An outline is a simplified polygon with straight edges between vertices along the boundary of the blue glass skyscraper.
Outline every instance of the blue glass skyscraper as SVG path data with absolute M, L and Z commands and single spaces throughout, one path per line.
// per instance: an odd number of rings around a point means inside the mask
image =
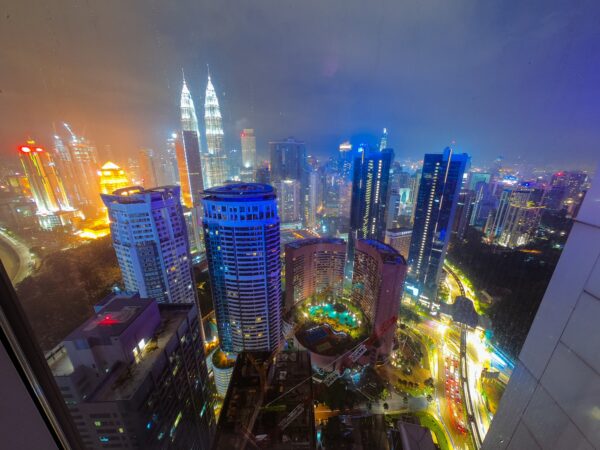
M 353 263 L 355 242 L 359 239 L 369 239 L 383 242 L 385 237 L 386 221 L 386 212 L 388 192 L 390 170 L 394 157 L 393 149 L 373 150 L 361 148 L 354 162 L 349 238 L 348 246 L 346 276 L 350 277 Z
M 204 210 L 203 227 L 211 287 L 221 348 L 227 352 L 256 351 L 273 351 L 281 340 L 281 294 L 280 227 L 275 191 L 269 184 L 247 184 L 234 184 L 206 189 L 202 201 Z
M 436 291 L 451 233 L 464 174 L 470 157 L 466 153 L 456 154 L 448 146 L 441 154 L 425 154 L 414 218 L 413 231 L 408 263 L 410 267 L 410 279 L 420 287 L 425 289 L 428 295 L 434 295 Z

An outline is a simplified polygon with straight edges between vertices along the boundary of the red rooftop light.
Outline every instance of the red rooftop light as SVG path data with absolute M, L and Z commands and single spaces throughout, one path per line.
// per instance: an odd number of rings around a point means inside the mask
M 31 152 L 31 148 L 26 146 L 21 146 L 20 149 L 21 152 L 25 153 L 29 153 Z
M 97 323 L 100 325 L 106 326 L 110 325 L 113 325 L 119 323 L 119 321 L 115 319 L 110 315 L 107 315 Z

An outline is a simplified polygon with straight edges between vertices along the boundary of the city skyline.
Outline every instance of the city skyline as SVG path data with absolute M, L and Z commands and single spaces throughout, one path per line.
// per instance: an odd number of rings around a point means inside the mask
M 590 40 L 597 11 L 569 11 L 554 3 L 527 10 L 508 10 L 503 21 L 494 16 L 495 7 L 481 5 L 471 12 L 464 6 L 416 9 L 406 6 L 360 8 L 360 2 L 328 7 L 304 29 L 295 24 L 309 15 L 313 3 L 277 13 L 270 6 L 233 8 L 222 27 L 225 16 L 205 4 L 189 5 L 193 13 L 183 17 L 178 9 L 157 16 L 134 4 L 118 12 L 125 25 L 113 36 L 105 36 L 96 49 L 112 69 L 102 69 L 84 53 L 91 38 L 115 16 L 112 5 L 95 5 L 94 9 L 70 12 L 65 19 L 81 32 L 74 49 L 68 29 L 51 24 L 43 11 L 12 4 L 1 35 L 8 43 L 17 38 L 27 59 L 6 51 L 6 73 L 3 85 L 7 121 L 0 125 L 0 143 L 3 157 L 16 145 L 14 133 L 34 138 L 48 147 L 52 124 L 66 120 L 91 138 L 100 148 L 109 143 L 121 153 L 135 153 L 139 147 L 157 148 L 178 125 L 175 114 L 182 67 L 194 88 L 192 94 L 200 101 L 208 62 L 217 84 L 222 105 L 227 149 L 240 146 L 236 138 L 244 127 L 256 129 L 258 155 L 264 157 L 267 141 L 292 135 L 307 142 L 308 153 L 330 156 L 344 139 L 377 145 L 381 127 L 389 129 L 389 144 L 400 154 L 413 158 L 456 141 L 459 149 L 484 162 L 503 154 L 510 161 L 529 155 L 533 164 L 555 163 L 570 166 L 592 164 L 595 150 L 589 143 L 599 140 L 591 117 L 598 117 L 598 92 L 590 72 L 580 69 L 596 53 Z M 277 50 L 302 44 L 314 51 L 303 51 L 292 68 L 278 71 L 277 59 L 254 50 L 265 41 L 265 33 L 252 26 L 251 17 L 264 19 L 267 33 L 281 31 L 287 22 L 292 24 Z M 190 17 L 202 18 L 202 32 L 165 34 L 162 30 L 174 21 L 182 22 L 178 28 L 185 30 Z M 359 19 L 382 30 L 375 40 L 357 29 L 350 35 L 342 31 Z M 443 17 L 452 17 L 462 32 L 448 34 L 434 26 Z M 31 44 L 44 30 L 54 37 L 46 51 Z M 129 51 L 139 39 L 150 42 L 161 41 L 148 52 Z M 424 51 L 415 55 L 408 42 L 419 42 Z M 241 30 L 248 40 L 240 43 L 232 30 Z M 366 64 L 377 68 L 367 73 L 355 69 Z M 37 61 L 40 71 L 27 70 L 30 61 Z M 539 32 L 522 25 L 530 21 L 539 25 Z M 506 36 L 500 43 L 492 39 L 494 31 Z M 537 53 L 538 47 L 553 48 L 552 53 Z M 23 113 L 16 105 L 36 105 Z M 337 13 L 349 19 L 336 24 Z M 32 31 L 26 36 L 16 30 L 25 28 Z M 419 26 L 433 20 L 431 28 Z M 157 70 L 147 70 L 150 60 Z M 119 48 L 120 40 L 132 42 Z M 314 41 L 326 43 L 320 49 Z
M 317 1 L 243 3 L 181 0 L 178 4 L 136 0 L 125 3 L 51 0 L 34 7 L 26 0 L 5 7 L 1 38 L 0 134 L 0 328 L 1 341 L 0 426 L 9 448 L 40 448 L 34 429 L 63 448 L 265 448 L 398 450 L 411 447 L 465 450 L 600 448 L 598 418 L 600 367 L 597 350 L 600 289 L 600 167 L 595 143 L 600 139 L 600 96 L 595 67 L 600 67 L 600 4 L 571 7 L 562 0 L 523 6 L 505 3 Z

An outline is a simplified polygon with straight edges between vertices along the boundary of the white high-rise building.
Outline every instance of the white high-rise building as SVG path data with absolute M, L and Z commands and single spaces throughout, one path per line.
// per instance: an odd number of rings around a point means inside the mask
M 280 225 L 277 209 L 276 195 L 272 185 L 249 183 L 245 184 L 232 184 L 205 190 L 205 195 L 202 201 L 204 212 L 203 225 L 207 260 L 221 348 L 227 352 L 256 351 L 273 351 L 281 340 L 281 294 Z
M 207 176 L 205 182 L 205 188 L 223 185 L 226 179 L 225 160 L 223 145 L 223 138 L 224 134 L 223 129 L 221 112 L 219 102 L 209 74 L 206 90 L 205 99 L 205 116 L 204 114 L 206 132 L 207 146 L 208 153 L 205 158 L 206 164 L 206 168 L 205 172 Z
M 301 194 L 301 186 L 299 180 L 285 179 L 273 184 L 277 191 L 278 205 L 281 223 L 293 223 L 302 221 Z
M 139 292 L 142 297 L 155 299 L 160 303 L 187 303 L 194 302 L 196 298 L 196 289 L 194 283 L 187 230 L 180 200 L 180 186 L 169 186 L 145 190 L 141 187 L 137 186 L 117 190 L 112 194 L 103 194 L 102 199 L 108 210 L 112 239 L 121 271 L 126 291 Z
M 256 167 L 256 138 L 254 134 L 254 129 L 244 129 L 241 134 L 242 164 L 244 169 L 250 169 Z

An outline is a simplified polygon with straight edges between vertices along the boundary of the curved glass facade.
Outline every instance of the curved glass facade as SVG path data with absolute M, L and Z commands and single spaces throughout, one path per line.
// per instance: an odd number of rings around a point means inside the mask
M 270 351 L 277 347 L 280 339 L 281 298 L 280 223 L 277 211 L 276 196 L 272 186 L 257 184 L 234 184 L 206 190 L 203 200 L 204 216 L 203 224 L 205 244 L 221 348 L 228 352 L 254 351 Z

